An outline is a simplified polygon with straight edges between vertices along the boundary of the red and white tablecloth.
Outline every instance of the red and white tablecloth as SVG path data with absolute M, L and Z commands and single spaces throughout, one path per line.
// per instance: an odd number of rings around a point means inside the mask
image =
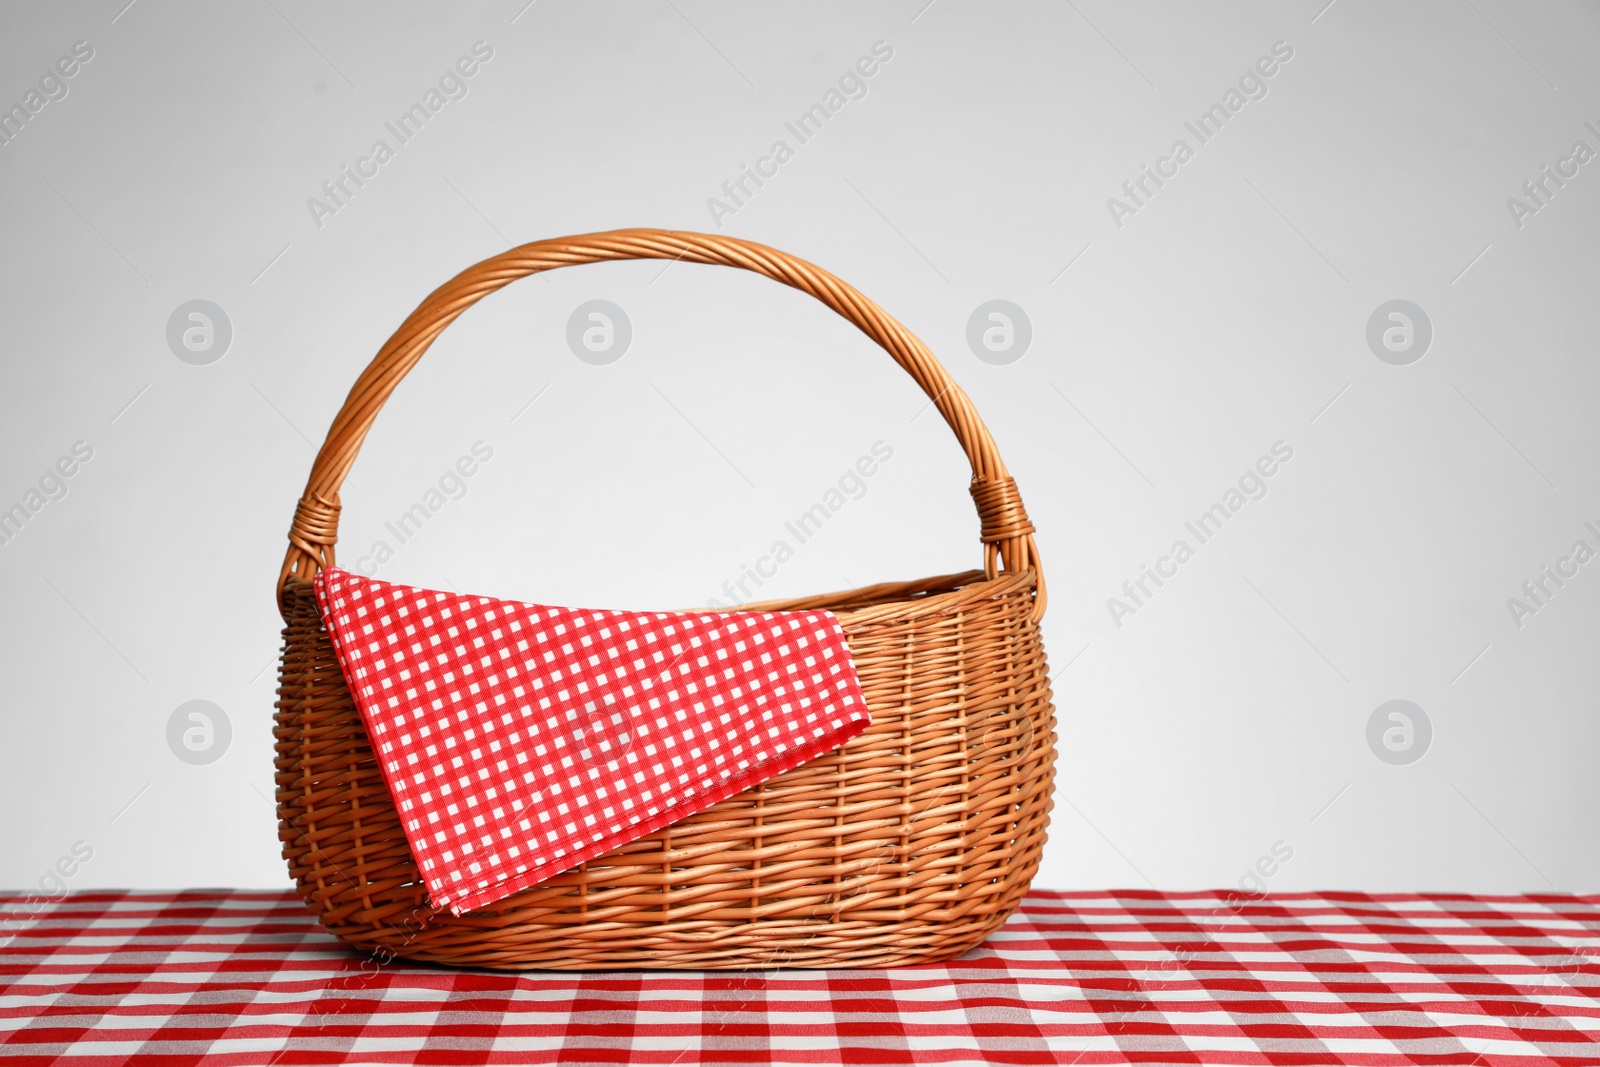
M 0 901 L 0 1055 L 38 1063 L 499 1063 L 1090 1064 L 1123 1063 L 1288 1064 L 1600 1064 L 1600 896 L 1281 894 L 1253 903 L 1214 893 L 1037 893 L 987 944 L 950 964 L 884 971 L 498 973 L 365 960 L 322 932 L 292 893 L 222 891 L 164 892 L 77 893 L 27 919 L 20 897 Z

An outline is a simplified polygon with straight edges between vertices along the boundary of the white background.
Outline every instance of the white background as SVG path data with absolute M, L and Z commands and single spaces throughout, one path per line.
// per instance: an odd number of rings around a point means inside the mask
M 80 839 L 95 850 L 72 886 L 283 886 L 272 794 L 271 720 L 279 623 L 272 594 L 289 524 L 315 449 L 351 382 L 418 300 L 463 267 L 521 241 L 634 225 L 714 230 L 707 200 L 758 158 L 878 40 L 894 55 L 721 229 L 798 253 L 853 282 L 925 339 L 975 399 L 1024 491 L 1051 586 L 1047 634 L 1061 733 L 1056 806 L 1042 887 L 1230 887 L 1279 841 L 1294 851 L 1268 889 L 1595 890 L 1598 563 L 1586 566 L 1519 628 L 1506 601 L 1600 522 L 1594 296 L 1600 164 L 1587 165 L 1519 227 L 1506 202 L 1600 123 L 1600 9 L 1575 3 L 991 4 L 738 5 L 691 0 L 587 6 L 551 0 L 412 6 L 271 0 L 229 6 L 114 0 L 10 8 L 0 20 L 0 105 L 11 106 L 80 39 L 95 55 L 0 153 L 0 507 L 12 506 L 80 439 L 95 455 L 0 553 L 0 662 L 4 668 L 0 885 L 29 887 Z M 391 580 L 577 606 L 655 608 L 705 603 L 879 439 L 895 456 L 763 592 L 777 597 L 960 570 L 981 560 L 965 465 L 953 438 L 890 360 L 803 296 L 739 272 L 646 263 L 569 270 L 520 283 L 477 306 L 444 336 L 382 414 L 345 489 L 341 560 L 350 565 L 477 440 L 495 456 L 379 574 Z M 1294 458 L 1134 615 L 1115 623 L 1106 603 L 1279 440 Z M 479 40 L 494 56 L 339 212 L 316 223 L 307 204 Z M 1106 201 L 1157 159 L 1277 41 L 1294 50 L 1254 99 L 1120 227 Z M 625 308 L 634 341 L 618 363 L 591 367 L 566 348 L 567 316 L 590 298 Z M 1422 306 L 1435 334 L 1424 358 L 1403 367 L 1380 361 L 1365 340 L 1373 309 L 1397 297 Z M 985 364 L 966 345 L 968 315 L 996 297 L 1026 310 L 1034 339 L 1016 363 Z M 234 339 L 219 362 L 194 367 L 168 349 L 167 318 L 195 298 L 224 308 Z M 1420 761 L 1393 767 L 1367 747 L 1368 717 L 1392 698 L 1424 708 L 1434 736 Z M 196 698 L 225 709 L 233 740 L 217 762 L 192 767 L 167 747 L 168 717 Z

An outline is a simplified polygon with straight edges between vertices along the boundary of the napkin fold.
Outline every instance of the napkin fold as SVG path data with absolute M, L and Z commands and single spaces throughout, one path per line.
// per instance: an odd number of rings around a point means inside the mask
M 684 613 L 573 609 L 421 589 L 327 568 L 314 581 L 320 614 L 368 733 L 432 902 L 457 915 L 486 906 L 834 749 L 867 728 L 870 717 L 843 630 L 831 611 Z

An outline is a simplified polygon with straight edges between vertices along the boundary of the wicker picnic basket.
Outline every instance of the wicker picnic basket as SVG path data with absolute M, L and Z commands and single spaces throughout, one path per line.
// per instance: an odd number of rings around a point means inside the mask
M 508 969 L 887 967 L 946 960 L 978 944 L 1016 908 L 1039 864 L 1051 803 L 1054 755 L 1053 709 L 1039 623 L 1046 601 L 1031 524 L 991 437 L 968 398 L 917 337 L 853 288 L 808 262 L 751 242 L 697 233 L 634 229 L 530 243 L 471 266 L 426 298 L 365 368 L 334 421 L 295 512 L 277 592 L 285 627 L 275 726 L 277 802 L 284 855 L 303 898 L 327 930 L 375 956 Z M 443 330 L 476 301 L 518 278 L 563 266 L 647 258 L 742 267 L 806 292 L 854 324 L 891 354 L 936 405 L 968 455 L 985 556 L 982 570 L 756 605 L 749 610 L 828 609 L 838 614 L 871 711 L 872 726 L 840 749 L 486 908 L 457 917 L 431 906 L 392 801 L 316 608 L 311 579 L 334 562 L 341 485 L 385 400 Z

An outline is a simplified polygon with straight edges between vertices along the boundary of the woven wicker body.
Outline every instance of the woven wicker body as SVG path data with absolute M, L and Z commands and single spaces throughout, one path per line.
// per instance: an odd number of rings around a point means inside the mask
M 313 913 L 336 936 L 379 955 L 496 968 L 612 968 L 885 967 L 942 960 L 972 948 L 1005 920 L 1027 891 L 1044 843 L 1053 781 L 1053 712 L 1039 625 L 1045 601 L 1030 524 L 990 437 L 965 395 L 914 336 L 853 289 L 810 264 L 748 242 L 691 233 L 633 230 L 528 244 L 470 268 L 429 297 L 380 351 L 337 416 L 295 515 L 278 591 L 286 626 L 275 733 L 280 834 L 291 873 Z M 983 571 L 760 605 L 747 609 L 826 608 L 838 613 L 873 717 L 869 729 L 838 750 L 484 909 L 457 917 L 431 907 L 395 808 L 315 607 L 310 579 L 333 561 L 339 487 L 383 401 L 444 327 L 476 300 L 518 277 L 563 265 L 647 257 L 744 267 L 810 292 L 872 336 L 918 381 L 953 428 L 969 456 L 985 551 Z

